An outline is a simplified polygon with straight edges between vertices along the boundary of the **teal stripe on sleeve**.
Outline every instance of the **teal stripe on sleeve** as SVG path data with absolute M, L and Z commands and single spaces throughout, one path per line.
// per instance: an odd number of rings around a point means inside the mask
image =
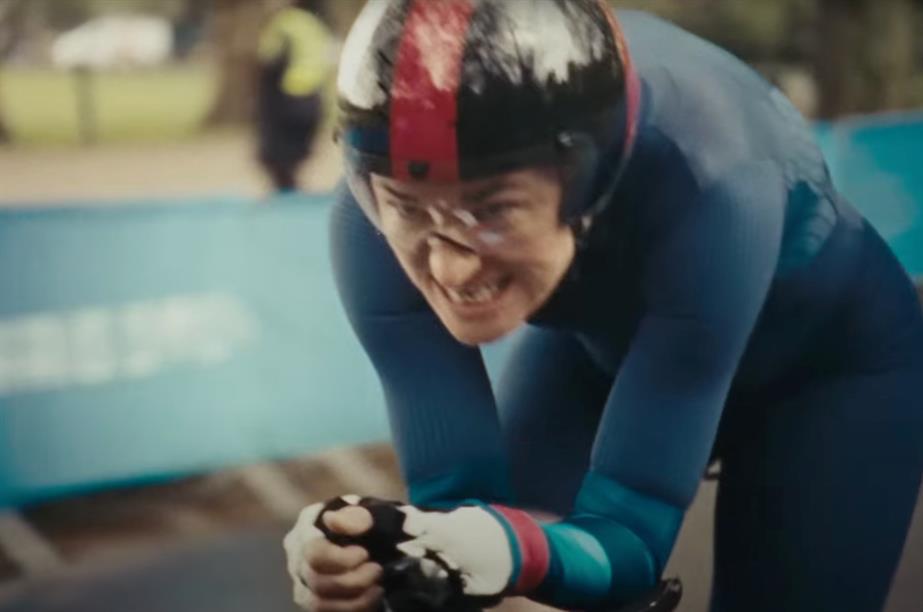
M 497 461 L 492 458 L 482 461 L 472 461 L 447 473 L 424 479 L 409 479 L 409 499 L 415 505 L 437 507 L 453 507 L 459 505 L 466 500 L 476 499 L 486 503 L 509 504 L 510 488 L 506 470 L 497 467 Z
M 659 575 L 665 566 L 674 545 L 685 511 L 670 504 L 632 490 L 607 477 L 591 471 L 585 478 L 575 503 L 574 516 L 588 516 L 610 519 L 628 529 L 639 537 L 649 549 L 656 563 L 655 574 Z
M 593 535 L 603 546 L 611 568 L 610 588 L 605 599 L 609 604 L 622 604 L 635 599 L 643 594 L 655 585 L 659 577 L 654 559 L 647 545 L 631 530 L 610 519 L 598 517 L 580 516 L 569 519 L 570 523 Z
M 551 561 L 548 574 L 536 593 L 536 599 L 548 602 L 558 607 L 580 607 L 605 600 L 610 590 L 612 572 L 605 548 L 595 537 L 582 529 L 566 522 L 542 525 L 548 541 L 551 554 Z

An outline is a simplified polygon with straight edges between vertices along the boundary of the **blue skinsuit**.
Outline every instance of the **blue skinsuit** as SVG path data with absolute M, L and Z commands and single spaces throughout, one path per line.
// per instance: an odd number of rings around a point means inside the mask
M 923 317 L 910 281 L 880 237 L 835 190 L 809 128 L 780 93 L 726 53 L 652 16 L 626 11 L 619 14 L 642 82 L 642 109 L 635 151 L 608 209 L 596 219 L 569 272 L 550 300 L 530 319 L 494 396 L 479 351 L 454 341 L 406 277 L 390 250 L 345 189 L 332 217 L 332 256 L 342 300 L 355 330 L 380 375 L 387 400 L 395 445 L 415 504 L 445 504 L 471 498 L 557 512 L 567 520 L 545 530 L 556 557 L 535 598 L 560 606 L 606 607 L 633 595 L 661 575 L 680 523 L 710 459 L 721 458 L 712 609 L 724 611 L 880 610 L 909 527 L 923 466 Z

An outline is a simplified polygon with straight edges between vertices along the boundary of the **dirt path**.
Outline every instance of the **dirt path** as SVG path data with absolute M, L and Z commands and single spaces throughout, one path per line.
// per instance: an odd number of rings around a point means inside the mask
M 253 149 L 249 134 L 242 131 L 211 134 L 179 143 L 124 144 L 82 148 L 46 148 L 0 147 L 0 206 L 54 206 L 76 203 L 117 204 L 140 199 L 185 199 L 204 196 L 231 196 L 258 197 L 266 192 L 267 184 L 253 157 Z M 339 152 L 328 134 L 318 136 L 315 154 L 302 170 L 303 186 L 311 191 L 327 191 L 335 185 L 340 173 Z

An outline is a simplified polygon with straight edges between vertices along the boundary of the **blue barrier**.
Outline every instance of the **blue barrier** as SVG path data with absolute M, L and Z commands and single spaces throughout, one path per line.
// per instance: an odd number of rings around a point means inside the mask
M 327 261 L 326 221 L 329 198 L 306 198 L 275 202 L 271 207 L 239 202 L 164 207 L 0 212 L 0 277 L 4 289 L 0 298 L 0 504 L 16 504 L 85 487 L 194 472 L 260 459 L 289 456 L 330 446 L 383 439 L 387 428 L 375 375 L 340 311 Z
M 326 222 L 330 196 L 286 198 L 268 205 L 228 200 L 184 204 L 0 212 L 0 444 L 0 505 L 18 505 L 57 495 L 135 481 L 177 476 L 258 460 L 289 457 L 329 447 L 385 439 L 388 428 L 377 379 L 341 312 L 328 265 Z M 883 233 L 912 274 L 923 275 L 923 174 L 917 170 L 923 151 L 923 116 L 822 125 L 817 130 L 837 184 Z M 492 374 L 503 355 L 502 345 L 486 352 Z
M 909 272 L 918 277 L 923 275 L 923 162 L 923 113 L 858 118 L 818 127 L 818 139 L 825 153 L 835 184 L 862 212 L 882 234 Z

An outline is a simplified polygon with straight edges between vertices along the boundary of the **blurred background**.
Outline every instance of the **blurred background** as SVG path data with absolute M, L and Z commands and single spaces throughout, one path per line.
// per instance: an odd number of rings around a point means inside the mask
M 178 195 L 226 193 L 259 195 L 265 179 L 251 163 L 248 125 L 256 113 L 259 37 L 269 18 L 286 0 L 1 0 L 0 5 L 0 138 L 5 144 L 0 162 L 4 171 L 3 200 L 27 200 Z M 916 0 L 747 0 L 640 0 L 615 3 L 653 11 L 724 46 L 782 86 L 806 115 L 819 118 L 917 108 L 923 103 L 923 83 L 920 2 Z M 358 0 L 318 0 L 309 4 L 335 35 L 330 57 L 335 60 L 336 38 L 343 37 L 362 2 Z M 318 136 L 319 152 L 303 170 L 308 188 L 326 190 L 337 180 L 336 156 L 328 153 L 329 138 Z M 104 165 L 108 180 L 85 180 L 94 163 Z M 41 180 L 38 166 L 53 171 L 56 181 Z M 332 78 L 328 78 L 324 92 L 330 100 Z M 60 150 L 80 143 L 94 148 Z
M 376 378 L 340 312 L 327 263 L 325 217 L 341 168 L 333 140 L 333 82 L 340 43 L 363 3 L 359 0 L 319 0 L 300 4 L 318 23 L 291 16 L 286 0 L 0 0 L 0 611 L 291 610 L 280 537 L 303 505 L 345 492 L 402 497 Z M 913 276 L 923 275 L 923 4 L 919 0 L 636 0 L 613 4 L 652 11 L 721 45 L 776 83 L 814 123 L 837 184 L 880 230 Z M 302 132 L 311 145 L 285 158 L 297 184 L 280 190 L 274 165 L 267 165 L 265 109 L 281 102 L 267 88 L 284 88 L 280 57 L 291 51 L 307 58 L 294 98 L 316 101 Z M 685 612 L 705 611 L 710 565 L 710 513 L 715 490 L 706 482 L 684 526 L 670 569 L 686 581 Z M 919 511 L 889 605 L 891 612 L 923 610 L 923 526 Z M 310 48 L 294 49 L 279 41 L 299 27 L 314 27 Z M 502 360 L 502 345 L 486 351 L 492 375 Z

